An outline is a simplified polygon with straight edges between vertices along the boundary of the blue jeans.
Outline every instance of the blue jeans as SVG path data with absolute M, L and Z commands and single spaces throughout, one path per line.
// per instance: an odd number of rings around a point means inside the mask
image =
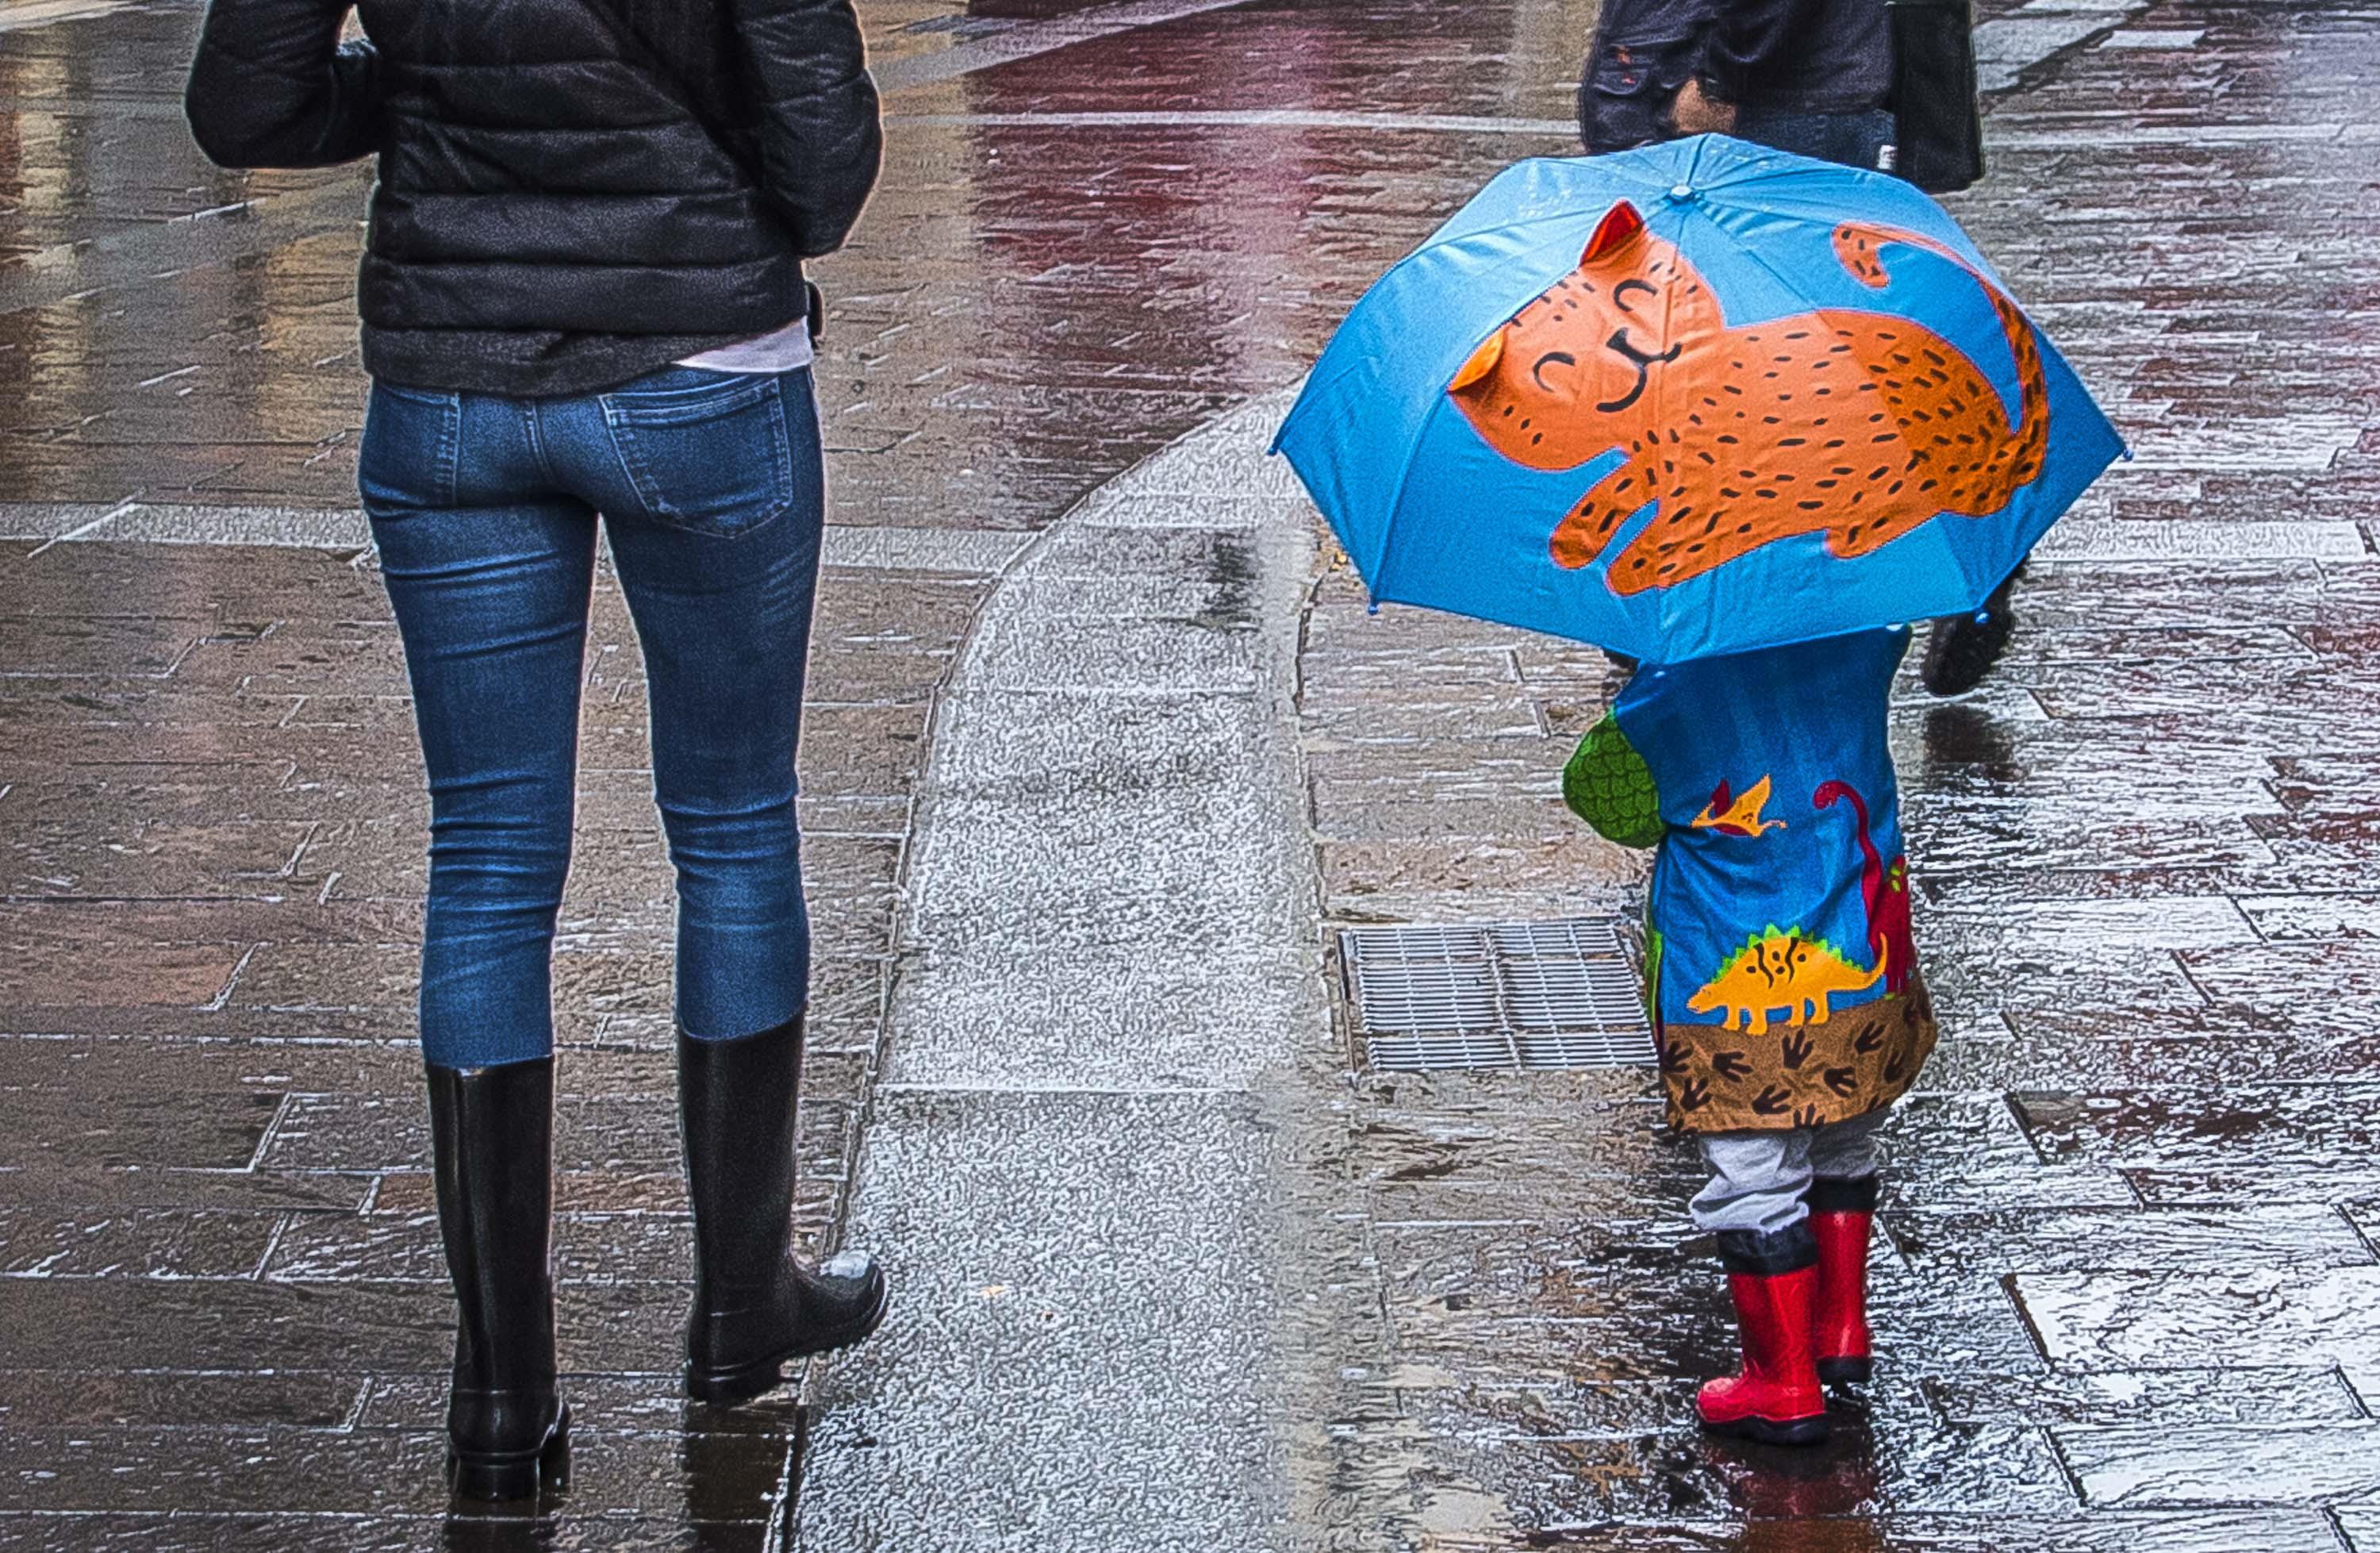
M 1841 114 L 1797 113 L 1764 114 L 1755 109 L 1741 112 L 1734 133 L 1738 138 L 1777 149 L 1872 171 L 1878 170 L 1881 148 L 1894 141 L 1897 132 L 1895 116 L 1888 110 Z
M 673 367 L 607 394 L 541 401 L 374 385 L 360 455 L 360 483 L 406 653 L 431 800 L 431 865 L 419 1008 L 425 1058 L 463 1069 L 540 1058 L 552 1053 L 551 952 L 572 841 L 583 651 L 601 514 L 645 658 L 655 790 L 678 887 L 676 1011 L 681 1028 L 697 1038 L 731 1039 L 782 1024 L 806 1008 L 810 937 L 800 874 L 795 759 L 823 520 L 821 451 L 809 373 L 760 378 Z

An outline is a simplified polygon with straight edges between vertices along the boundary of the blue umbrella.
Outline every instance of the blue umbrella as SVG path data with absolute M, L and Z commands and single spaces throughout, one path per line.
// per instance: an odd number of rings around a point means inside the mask
M 1277 439 L 1378 602 L 1410 603 L 1550 632 L 1661 663 L 1751 650 L 1975 609 L 2123 446 L 2107 419 L 1946 212 L 1903 180 L 1707 136 L 1596 158 L 1526 160 L 1504 173 L 1359 300 L 1326 349 Z

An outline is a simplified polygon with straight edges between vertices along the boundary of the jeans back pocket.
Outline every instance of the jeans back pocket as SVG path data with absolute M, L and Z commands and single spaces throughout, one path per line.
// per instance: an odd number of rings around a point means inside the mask
M 779 377 L 729 376 L 691 385 L 629 389 L 601 396 L 601 405 L 618 459 L 648 518 L 669 526 L 722 538 L 754 532 L 787 510 L 796 496 L 792 448 Z
M 461 396 L 374 382 L 370 392 L 358 457 L 358 486 L 367 512 L 377 518 L 395 517 L 409 511 L 449 509 L 456 506 L 462 415 Z

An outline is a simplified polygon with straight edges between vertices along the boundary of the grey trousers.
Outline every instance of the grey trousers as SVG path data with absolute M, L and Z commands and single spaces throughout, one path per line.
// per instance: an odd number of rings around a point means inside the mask
M 1814 1128 L 1700 1134 L 1700 1148 L 1714 1178 L 1689 1204 L 1696 1226 L 1707 1231 L 1740 1230 L 1767 1234 L 1787 1229 L 1807 1217 L 1803 1194 L 1814 1178 L 1855 1179 L 1872 1175 L 1877 1167 L 1874 1135 L 1888 1112 L 1880 1110 L 1843 1121 Z

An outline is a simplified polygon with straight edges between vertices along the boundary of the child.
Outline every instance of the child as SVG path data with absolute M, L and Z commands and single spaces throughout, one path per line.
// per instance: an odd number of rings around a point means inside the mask
M 1672 1125 L 1695 1135 L 1714 1178 L 1691 1204 L 1696 1224 L 1716 1232 L 1742 1331 L 1742 1373 L 1704 1385 L 1697 1404 L 1705 1428 L 1774 1444 L 1815 1444 L 1828 1434 L 1823 1383 L 1867 1378 L 1872 1360 L 1864 1304 L 1866 1250 L 1876 1191 L 1873 1133 L 1888 1106 L 1911 1086 L 1937 1035 L 1915 961 L 1886 718 L 1889 688 L 1910 636 L 1900 628 L 1638 671 L 1565 769 L 1565 800 L 1601 834 L 1625 846 L 1659 848 L 1646 902 L 1646 990 Z

